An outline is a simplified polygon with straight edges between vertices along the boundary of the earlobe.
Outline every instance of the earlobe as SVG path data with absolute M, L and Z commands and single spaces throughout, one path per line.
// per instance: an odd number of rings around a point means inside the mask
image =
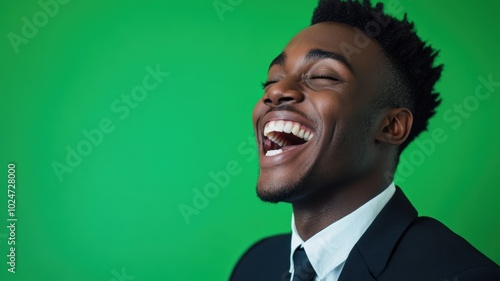
M 407 138 L 411 130 L 412 125 L 413 121 L 413 117 L 411 113 L 408 109 L 404 108 L 390 108 L 386 113 L 383 119 L 381 120 L 377 134 L 375 139 L 380 142 L 392 145 L 399 145 L 403 143 Z

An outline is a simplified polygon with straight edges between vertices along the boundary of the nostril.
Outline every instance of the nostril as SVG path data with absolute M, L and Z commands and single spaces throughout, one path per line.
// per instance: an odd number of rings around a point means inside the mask
M 295 99 L 292 97 L 282 97 L 278 100 L 280 103 L 292 101 Z
M 283 82 L 279 82 L 281 83 L 277 83 L 267 90 L 262 98 L 263 103 L 269 106 L 277 106 L 281 104 L 289 103 L 300 102 L 304 99 L 303 94 L 299 89 L 291 88 L 284 88 Z
M 291 102 L 295 100 L 293 97 L 290 97 L 286 96 L 284 97 L 280 97 L 277 101 L 272 99 L 268 98 L 263 99 L 263 103 L 267 105 L 272 105 L 276 103 L 276 105 L 279 105 L 285 103 Z

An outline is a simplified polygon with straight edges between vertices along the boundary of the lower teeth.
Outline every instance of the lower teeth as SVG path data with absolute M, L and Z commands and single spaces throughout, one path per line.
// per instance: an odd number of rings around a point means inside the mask
M 265 156 L 273 156 L 279 154 L 283 152 L 282 149 L 277 149 L 279 150 L 270 150 L 266 152 Z

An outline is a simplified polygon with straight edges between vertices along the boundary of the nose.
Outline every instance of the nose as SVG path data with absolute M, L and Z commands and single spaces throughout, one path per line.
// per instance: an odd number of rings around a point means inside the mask
M 304 101 L 304 96 L 302 92 L 294 82 L 287 79 L 283 79 L 270 87 L 265 93 L 262 99 L 263 103 L 269 106 L 278 106 L 287 103 L 298 103 Z

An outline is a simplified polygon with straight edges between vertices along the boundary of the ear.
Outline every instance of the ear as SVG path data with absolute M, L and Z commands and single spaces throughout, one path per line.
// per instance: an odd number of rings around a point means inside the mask
M 404 108 L 391 108 L 386 111 L 379 125 L 375 138 L 377 141 L 391 145 L 399 145 L 403 143 L 407 138 L 410 132 L 412 125 L 413 121 L 413 117 L 411 113 L 408 109 Z

